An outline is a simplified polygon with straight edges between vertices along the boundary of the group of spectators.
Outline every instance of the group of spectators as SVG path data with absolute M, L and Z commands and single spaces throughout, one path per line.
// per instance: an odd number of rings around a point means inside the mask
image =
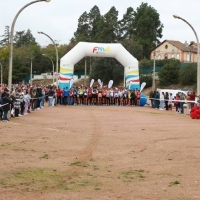
M 190 114 L 191 109 L 194 107 L 195 103 L 195 99 L 196 95 L 195 92 L 188 92 L 186 96 L 183 92 L 180 92 L 175 95 L 177 96 L 173 96 L 172 93 L 164 92 L 155 91 L 151 91 L 149 96 L 149 100 L 150 98 L 152 108 L 154 108 L 162 110 L 172 110 L 173 104 L 175 107 L 176 113 L 184 114 L 184 105 L 186 102 L 187 108 L 187 114 Z
M 68 88 L 60 89 L 59 87 L 48 85 L 43 86 L 41 85 L 23 85 L 17 84 L 12 87 L 11 91 L 6 87 L 0 90 L 0 118 L 4 122 L 8 122 L 9 120 L 7 116 L 10 110 L 11 117 L 18 117 L 28 114 L 36 109 L 40 109 L 44 107 L 44 103 L 47 102 L 49 107 L 55 106 L 59 104 L 64 106 L 69 105 L 83 105 L 87 106 L 91 105 L 106 106 L 140 106 L 140 102 L 141 94 L 138 89 L 134 90 L 129 90 L 123 87 L 118 88 L 114 87 L 109 89 L 106 85 L 102 88 L 97 86 L 93 87 L 82 86 L 75 86 L 69 89 Z M 194 105 L 195 97 L 196 97 L 195 92 L 189 93 L 185 96 L 184 93 L 178 93 L 175 97 L 171 93 L 165 92 L 151 91 L 149 97 L 151 104 L 152 108 L 163 110 L 172 110 L 174 105 L 177 113 L 184 114 L 184 103 L 188 104 L 187 105 L 188 114 Z
M 32 86 L 28 84 L 24 85 L 17 84 L 13 85 L 11 91 L 6 87 L 0 90 L 0 118 L 4 122 L 8 122 L 9 120 L 7 116 L 10 110 L 11 117 L 19 117 L 28 114 L 36 109 L 40 109 L 44 107 L 44 101 L 48 102 L 49 107 L 55 106 L 59 104 L 62 105 L 97 105 L 101 106 L 105 105 L 108 106 L 112 105 L 119 106 L 140 106 L 140 92 L 138 89 L 134 90 L 128 90 L 125 88 L 107 88 L 107 85 L 100 89 L 98 86 L 94 87 L 81 86 L 77 87 L 60 89 L 59 87 L 46 85 L 45 86 L 39 85 L 34 85 Z
M 23 85 L 15 84 L 17 85 L 13 85 L 11 92 L 7 87 L 3 88 L 0 92 L 0 117 L 3 121 L 4 122 L 8 122 L 9 120 L 7 116 L 9 111 L 10 111 L 11 117 L 19 117 L 23 115 L 26 115 L 32 111 L 30 110 L 34 111 L 36 109 L 40 109 L 44 107 L 45 91 L 43 86 L 37 85 L 38 86 Z

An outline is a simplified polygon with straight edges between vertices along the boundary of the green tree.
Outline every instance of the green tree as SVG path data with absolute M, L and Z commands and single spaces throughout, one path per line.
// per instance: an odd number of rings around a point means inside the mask
M 197 63 L 190 63 L 192 64 L 188 64 L 181 68 L 180 71 L 180 75 L 179 80 L 181 84 L 185 86 L 188 85 L 193 85 L 197 83 Z
M 123 79 L 124 71 L 124 67 L 118 62 L 113 58 L 95 58 L 92 64 L 92 68 L 90 76 L 90 79 L 96 79 L 94 80 L 101 79 L 104 83 L 104 85 L 108 83 L 110 81 L 108 80 L 113 80 L 115 85 L 119 84 Z
M 142 75 L 144 76 L 140 76 L 140 84 L 144 82 L 146 82 L 146 86 L 144 87 L 148 88 L 146 87 L 151 87 L 152 85 L 152 76 L 150 75 Z
M 4 45 L 3 47 L 0 47 L 0 61 L 2 65 L 3 71 L 3 81 L 4 83 L 7 82 L 8 78 L 8 67 L 9 51 L 10 49 L 8 45 Z
M 99 8 L 95 5 L 90 11 L 88 15 L 89 23 L 89 33 L 90 41 L 94 42 L 97 40 L 95 39 L 98 32 L 98 24 L 101 18 L 101 14 Z
M 134 11 L 132 7 L 128 7 L 126 12 L 123 16 L 123 19 L 118 22 L 119 24 L 119 34 L 118 34 L 120 38 L 120 40 L 124 40 L 126 39 L 130 40 L 134 36 L 135 32 L 134 27 Z
M 88 13 L 86 11 L 79 17 L 78 22 L 78 27 L 75 33 L 74 34 L 74 38 L 71 40 L 80 41 L 90 41 L 89 30 L 90 30 L 89 19 Z
M 135 32 L 134 39 L 143 46 L 144 53 L 144 57 L 149 58 L 150 56 L 150 51 L 155 47 L 155 43 L 160 41 L 159 40 L 162 36 L 163 25 L 160 20 L 159 15 L 155 9 L 147 4 L 148 3 L 142 3 L 136 10 L 134 13 L 134 22 Z
M 37 44 L 35 40 L 35 39 L 31 33 L 32 32 L 28 29 L 27 31 L 20 31 L 16 32 L 16 34 L 14 36 L 14 46 L 18 48 L 19 47 L 30 45 L 34 45 Z
M 107 43 L 114 43 L 118 41 L 118 32 L 119 28 L 118 19 L 118 12 L 115 7 L 112 7 L 105 15 L 101 17 L 101 18 L 98 22 L 98 30 L 95 38 L 96 40 L 96 42 Z
M 9 45 L 9 26 L 6 26 L 5 28 L 4 35 L 0 36 L 0 37 L 4 37 L 2 38 L 4 39 L 0 40 L 0 47 L 3 46 Z
M 158 74 L 159 75 L 160 85 L 165 86 L 171 85 L 174 84 L 178 84 L 179 80 L 180 65 L 180 61 L 178 60 L 174 60 L 172 59 L 168 61 L 168 63 L 163 66 Z
M 121 43 L 131 55 L 133 55 L 137 60 L 141 60 L 143 56 L 143 49 L 142 45 L 141 45 L 132 39 L 125 39 L 121 41 Z

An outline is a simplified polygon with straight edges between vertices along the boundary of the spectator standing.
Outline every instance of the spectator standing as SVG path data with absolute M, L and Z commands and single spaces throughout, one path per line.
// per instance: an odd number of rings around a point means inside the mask
M 62 95 L 63 91 L 61 90 L 59 86 L 58 87 L 56 91 L 57 93 L 57 104 L 61 104 L 60 105 L 63 103 L 62 100 Z
M 51 86 L 48 92 L 48 106 L 51 107 L 53 106 L 52 102 L 53 102 L 54 91 L 52 86 Z
M 164 96 L 165 105 L 165 109 L 168 111 L 169 110 L 168 105 L 169 97 L 169 93 L 167 91 Z
M 160 94 L 157 90 L 155 97 L 155 108 L 158 109 L 159 109 L 160 101 Z
M 183 93 L 180 93 L 180 98 L 179 96 L 180 102 L 180 107 L 181 111 L 180 114 L 184 114 L 184 105 L 185 101 L 184 103 L 185 97 Z
M 70 101 L 68 99 L 69 95 L 69 91 L 67 86 L 65 89 L 64 87 L 63 94 L 63 105 L 66 105 L 64 106 L 68 105 L 68 101 Z
M 3 107 L 2 106 L 3 112 L 3 122 L 8 122 L 9 121 L 7 117 L 8 113 L 8 112 L 10 109 L 10 105 L 12 102 L 9 98 L 9 91 L 5 94 L 7 95 L 4 95 L 2 99 L 2 103 Z
M 173 98 L 172 93 L 170 93 L 169 98 L 168 105 L 168 109 L 172 111 L 172 104 Z
M 187 94 L 190 96 L 190 100 L 192 101 L 196 101 L 195 100 L 196 95 L 195 92 L 190 93 L 192 94 Z M 194 106 L 195 102 L 191 102 L 191 110 Z
M 179 113 L 179 94 L 177 92 L 174 103 L 176 108 L 176 113 Z
M 161 92 L 160 97 L 160 110 L 164 110 L 164 92 Z

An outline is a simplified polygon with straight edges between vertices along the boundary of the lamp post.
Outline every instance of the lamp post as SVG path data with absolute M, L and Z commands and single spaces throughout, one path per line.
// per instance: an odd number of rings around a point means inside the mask
M 1 68 L 1 89 L 2 91 L 3 78 L 3 68 L 1 63 L 0 62 Z
M 51 60 L 53 69 L 53 85 L 54 83 L 54 64 L 52 60 L 48 55 L 45 54 L 41 54 L 46 57 L 47 57 Z
M 9 61 L 9 66 L 8 81 L 8 87 L 11 91 L 12 81 L 12 75 L 13 59 L 13 39 L 14 27 L 17 19 L 20 13 L 27 7 L 35 3 L 40 2 L 44 2 L 42 1 L 49 2 L 52 0 L 37 0 L 32 2 L 31 2 L 22 7 L 18 12 L 15 17 L 12 23 L 10 34 L 10 46 Z
M 85 75 L 84 84 L 86 87 L 86 81 L 87 69 L 87 60 L 85 56 Z
M 155 88 L 155 59 L 156 53 L 154 49 L 153 56 L 154 54 L 153 68 L 153 72 L 152 85 L 152 89 L 154 92 Z
M 32 85 L 32 62 L 33 58 L 31 56 L 31 63 L 30 76 L 30 85 Z
M 199 41 L 196 31 L 194 29 L 191 24 L 184 19 L 176 15 L 173 15 L 174 18 L 180 19 L 189 25 L 193 31 L 195 35 L 197 42 L 197 96 L 199 96 L 200 94 L 200 61 L 199 50 L 200 52 L 199 45 Z
M 56 84 L 58 88 L 58 52 L 56 43 L 54 41 L 50 36 L 43 32 L 38 32 L 38 34 L 44 34 L 45 35 L 51 40 L 55 47 L 56 55 Z

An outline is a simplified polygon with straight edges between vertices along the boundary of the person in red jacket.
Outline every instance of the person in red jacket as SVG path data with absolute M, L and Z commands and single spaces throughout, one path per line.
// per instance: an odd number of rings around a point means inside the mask
M 192 93 L 187 95 L 190 97 L 190 101 L 195 101 L 196 94 L 194 93 L 196 92 L 192 92 Z M 191 102 L 191 108 L 193 108 L 195 103 L 193 102 Z
M 58 87 L 56 91 L 57 93 L 57 104 L 60 104 L 61 106 L 62 102 L 62 95 L 63 91 L 61 90 L 59 86 Z
M 179 94 L 177 92 L 175 99 L 174 104 L 176 108 L 176 111 L 178 114 L 179 110 Z

